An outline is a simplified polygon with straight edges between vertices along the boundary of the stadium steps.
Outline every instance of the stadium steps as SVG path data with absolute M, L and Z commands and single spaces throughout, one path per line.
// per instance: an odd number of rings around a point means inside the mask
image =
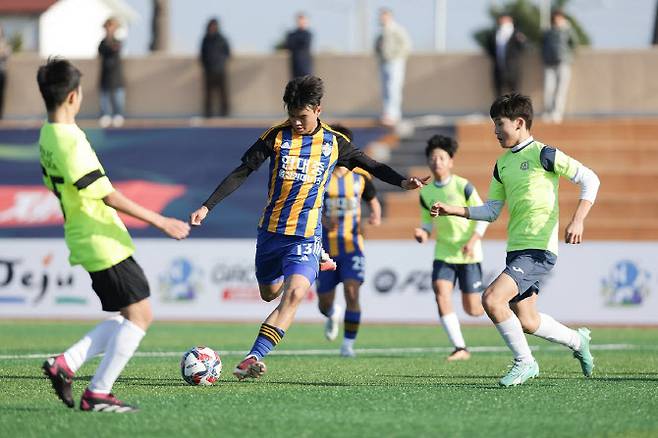
M 560 125 L 536 122 L 533 131 L 535 137 L 564 151 L 596 171 L 602 182 L 597 202 L 586 222 L 585 238 L 601 240 L 658 240 L 658 196 L 653 188 L 658 187 L 658 120 L 642 119 L 569 120 Z M 455 173 L 468 178 L 476 187 L 482 197 L 486 199 L 494 163 L 501 150 L 494 137 L 492 123 L 459 123 L 456 130 L 460 148 L 455 163 Z M 381 227 L 369 227 L 367 234 L 369 238 L 384 239 L 408 239 L 413 237 L 413 228 L 419 225 L 418 193 L 391 192 L 385 194 L 386 215 Z M 560 235 L 562 236 L 578 201 L 579 188 L 563 179 L 560 185 Z M 488 238 L 504 239 L 506 235 L 507 212 L 505 210 L 500 219 L 489 228 Z M 420 163 L 408 169 L 410 175 L 427 175 L 421 148 Z

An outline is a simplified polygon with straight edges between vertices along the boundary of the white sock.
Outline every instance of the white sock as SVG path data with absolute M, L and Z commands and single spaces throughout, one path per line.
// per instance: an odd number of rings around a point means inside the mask
M 106 394 L 110 393 L 114 383 L 136 350 L 145 334 L 143 330 L 129 320 L 124 320 L 116 332 L 115 336 L 110 339 L 104 356 L 99 366 L 88 387 L 90 391 Z
M 534 360 L 520 322 L 516 315 L 512 314 L 512 316 L 503 322 L 495 324 L 497 329 L 505 341 L 507 345 L 512 351 L 516 360 L 522 362 L 530 362 Z
M 352 348 L 354 344 L 355 340 L 355 339 L 344 338 L 342 343 L 344 347 L 348 348 Z
M 581 341 L 580 336 L 577 331 L 571 329 L 557 321 L 547 314 L 540 313 L 540 323 L 538 329 L 532 334 L 555 343 L 558 343 L 568 347 L 575 351 L 579 350 Z
M 466 346 L 465 341 L 462 334 L 459 321 L 455 313 L 449 313 L 441 317 L 441 322 L 447 334 L 450 341 L 455 348 L 465 348 Z
M 74 373 L 88 360 L 104 352 L 109 341 L 124 320 L 122 316 L 118 315 L 103 321 L 98 324 L 81 339 L 64 352 L 64 356 L 67 364 Z

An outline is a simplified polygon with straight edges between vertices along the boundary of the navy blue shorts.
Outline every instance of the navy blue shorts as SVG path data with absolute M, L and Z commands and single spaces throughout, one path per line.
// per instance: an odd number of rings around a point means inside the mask
M 506 267 L 503 272 L 511 277 L 517 283 L 519 296 L 514 298 L 511 302 L 517 302 L 539 292 L 542 280 L 554 267 L 558 257 L 550 251 L 533 249 L 528 249 L 508 252 L 506 259 Z
M 483 290 L 481 263 L 459 264 L 455 264 L 447 263 L 441 260 L 434 260 L 432 275 L 432 281 L 441 280 L 446 280 L 452 282 L 454 287 L 458 279 L 460 288 L 463 293 L 481 293 Z
M 334 289 L 340 283 L 346 280 L 354 280 L 363 283 L 365 272 L 365 257 L 359 250 L 351 253 L 340 255 L 333 258 L 337 265 L 337 269 L 333 271 L 320 271 L 317 282 L 317 293 L 320 294 L 328 292 Z
M 256 277 L 259 284 L 275 284 L 294 274 L 299 274 L 305 276 L 311 284 L 316 280 L 319 270 L 320 255 L 322 246 L 321 236 L 317 235 L 309 237 L 284 235 L 260 229 L 258 234 L 255 261 Z

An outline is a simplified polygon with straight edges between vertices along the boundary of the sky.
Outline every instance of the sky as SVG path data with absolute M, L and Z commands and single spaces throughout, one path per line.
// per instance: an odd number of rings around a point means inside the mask
M 246 2 L 231 0 L 170 0 L 170 53 L 196 57 L 207 20 L 212 17 L 218 17 L 222 28 L 236 53 L 268 53 L 294 25 L 294 15 L 299 11 L 305 11 L 310 18 L 314 41 L 313 51 L 318 52 L 336 52 L 359 53 L 370 51 L 377 31 L 377 11 L 381 6 L 392 9 L 398 22 L 406 28 L 411 37 L 415 52 L 430 52 L 435 50 L 434 18 L 435 0 L 253 0 Z M 599 49 L 649 48 L 657 0 L 570 0 L 566 11 L 576 17 L 590 35 L 593 47 Z M 472 37 L 476 30 L 493 25 L 487 11 L 491 5 L 504 4 L 504 0 L 446 0 L 447 22 L 445 30 L 445 47 L 447 52 L 473 52 L 479 50 Z M 141 18 L 131 27 L 126 44 L 125 56 L 139 56 L 147 53 L 150 40 L 151 0 L 123 0 L 137 11 Z

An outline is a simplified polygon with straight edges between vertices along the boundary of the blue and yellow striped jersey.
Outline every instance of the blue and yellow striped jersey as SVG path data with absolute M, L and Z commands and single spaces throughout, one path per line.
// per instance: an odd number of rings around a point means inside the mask
M 317 128 L 310 134 L 302 135 L 295 132 L 288 121 L 268 129 L 243 155 L 241 164 L 226 177 L 203 204 L 210 211 L 227 196 L 241 185 L 245 179 L 268 159 L 270 160 L 269 171 L 268 200 L 259 223 L 259 229 L 279 234 L 309 237 L 321 233 L 320 219 L 326 185 L 335 166 L 339 165 L 352 169 L 359 167 L 385 182 L 400 187 L 405 178 L 387 165 L 374 161 L 357 148 L 353 147 L 349 139 L 318 119 Z
M 271 143 L 272 154 L 269 169 L 268 200 L 258 226 L 274 233 L 309 237 L 315 234 L 319 227 L 322 204 L 326 183 L 332 172 L 338 158 L 338 147 L 335 133 L 326 124 L 321 124 L 319 129 L 312 135 L 300 135 L 295 132 L 287 121 L 265 132 L 261 138 L 265 143 Z
M 363 251 L 363 240 L 360 227 L 362 197 L 367 200 L 373 199 L 375 192 L 367 172 L 354 172 L 348 172 L 342 176 L 332 175 L 326 190 L 324 205 L 324 215 L 334 221 L 336 226 L 331 229 L 323 227 L 323 245 L 325 250 L 329 252 L 330 256 L 335 256 L 352 253 L 356 251 Z

